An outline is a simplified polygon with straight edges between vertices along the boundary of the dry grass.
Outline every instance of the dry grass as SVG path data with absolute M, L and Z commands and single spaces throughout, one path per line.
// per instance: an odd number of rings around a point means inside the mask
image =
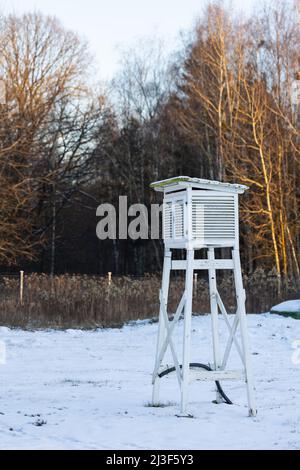
M 146 276 L 142 278 L 115 277 L 109 287 L 107 278 L 78 275 L 66 275 L 56 276 L 51 279 L 48 275 L 32 274 L 25 277 L 24 302 L 20 306 L 19 295 L 19 280 L 15 278 L 1 278 L 0 287 L 0 324 L 12 327 L 33 328 L 87 328 L 120 326 L 129 321 L 157 317 L 159 305 L 158 300 L 161 278 L 157 276 Z M 282 296 L 278 298 L 276 278 L 272 274 L 267 274 L 259 270 L 253 276 L 244 278 L 247 294 L 247 311 L 252 312 L 261 312 L 268 311 L 271 306 L 284 299 L 291 298 L 299 298 L 299 286 L 294 282 L 286 282 Z M 206 279 L 199 278 L 194 290 L 193 311 L 199 313 L 209 312 L 209 301 Z M 235 311 L 233 284 L 231 276 L 227 276 L 220 279 L 220 293 L 229 311 Z M 174 313 L 184 286 L 184 279 L 176 276 L 171 282 L 169 302 L 169 311 Z

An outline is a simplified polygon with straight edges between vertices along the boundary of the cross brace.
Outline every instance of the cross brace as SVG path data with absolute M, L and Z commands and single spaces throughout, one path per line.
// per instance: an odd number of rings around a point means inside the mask
M 165 252 L 162 288 L 160 292 L 160 304 L 159 329 L 155 364 L 152 377 L 153 389 L 153 404 L 159 403 L 159 385 L 160 379 L 159 374 L 171 367 L 162 365 L 168 347 L 170 348 L 181 394 L 181 415 L 187 416 L 188 390 L 188 384 L 194 380 L 211 381 L 230 380 L 246 380 L 249 414 L 253 416 L 257 414 L 254 397 L 254 388 L 250 363 L 250 356 L 247 332 L 245 304 L 245 292 L 243 288 L 239 254 L 238 250 L 232 249 L 232 259 L 222 260 L 216 260 L 214 256 L 214 248 L 209 248 L 208 259 L 204 260 L 195 260 L 193 250 L 187 250 L 187 260 L 172 260 L 171 251 Z M 209 284 L 211 308 L 214 364 L 211 371 L 205 370 L 196 370 L 190 367 L 190 347 L 193 277 L 194 269 L 207 269 L 209 273 Z M 234 274 L 237 304 L 237 310 L 232 323 L 217 288 L 216 279 L 216 269 L 232 269 Z M 186 270 L 186 286 L 172 321 L 170 320 L 167 311 L 167 304 L 170 275 L 170 270 Z M 182 314 L 184 319 L 183 358 L 181 366 L 172 337 L 175 328 Z M 222 359 L 220 352 L 218 324 L 219 310 L 224 318 L 229 334 Z M 234 343 L 243 366 L 243 370 L 226 370 L 227 363 Z M 240 327 L 241 345 L 236 336 L 238 327 Z M 222 401 L 217 389 L 216 391 L 217 403 Z

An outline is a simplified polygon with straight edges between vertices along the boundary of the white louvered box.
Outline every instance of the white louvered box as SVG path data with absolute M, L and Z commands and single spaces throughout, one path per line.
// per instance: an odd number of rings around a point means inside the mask
M 164 242 L 167 248 L 200 248 L 212 246 L 229 247 L 238 246 L 238 195 L 249 189 L 243 185 L 226 183 L 182 176 L 152 183 L 151 187 L 164 193 L 163 208 L 163 234 Z

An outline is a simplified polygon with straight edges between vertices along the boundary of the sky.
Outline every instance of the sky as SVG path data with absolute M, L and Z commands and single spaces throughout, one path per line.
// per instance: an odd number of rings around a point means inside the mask
M 99 79 L 108 80 L 116 73 L 119 64 L 120 50 L 130 46 L 140 38 L 154 36 L 162 39 L 168 51 L 174 48 L 180 32 L 191 28 L 195 20 L 200 14 L 207 0 L 0 0 L 0 10 L 4 13 L 20 13 L 37 10 L 43 13 L 57 16 L 64 26 L 77 32 L 89 41 L 91 50 L 95 57 L 96 68 Z M 240 11 L 250 12 L 256 2 L 252 0 L 232 0 L 233 5 Z

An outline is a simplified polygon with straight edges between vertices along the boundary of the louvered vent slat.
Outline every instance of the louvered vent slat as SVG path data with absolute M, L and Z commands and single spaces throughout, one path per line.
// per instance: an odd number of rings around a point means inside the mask
M 174 236 L 176 239 L 185 237 L 184 236 L 184 202 L 182 201 L 176 201 L 174 204 Z
M 163 209 L 164 218 L 163 229 L 163 233 L 164 239 L 171 239 L 172 237 L 172 204 L 170 203 L 165 203 Z
M 165 239 L 172 239 L 179 240 L 184 238 L 184 200 L 173 200 L 175 201 L 166 202 L 164 205 L 164 216 L 163 231 Z
M 194 239 L 202 238 L 206 241 L 221 239 L 233 239 L 235 236 L 235 205 L 234 196 L 230 194 L 226 195 L 214 194 L 207 195 L 194 195 L 192 198 L 192 231 Z M 199 213 L 202 209 L 202 218 L 199 219 Z
M 175 245 L 189 239 L 188 231 L 190 226 L 189 222 L 186 218 L 191 214 L 192 219 L 191 223 L 192 237 L 198 244 L 202 245 L 220 244 L 221 246 L 228 243 L 228 247 L 235 241 L 236 235 L 236 223 L 235 219 L 236 211 L 236 200 L 234 194 L 209 191 L 196 191 L 192 196 L 192 203 L 191 212 L 188 206 L 186 206 L 186 196 L 171 195 L 169 199 L 165 200 L 163 213 L 164 215 L 163 230 L 164 238 Z

